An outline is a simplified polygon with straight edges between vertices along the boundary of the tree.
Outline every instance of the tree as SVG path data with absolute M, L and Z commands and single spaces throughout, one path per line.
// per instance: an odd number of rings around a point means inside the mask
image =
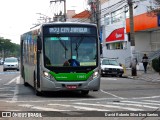
M 17 57 L 20 56 L 20 45 L 13 43 L 12 43 L 10 39 L 5 39 L 2 37 L 0 37 L 0 54 L 1 56 L 0 57 L 5 57 L 3 58 L 11 56 Z
M 148 15 L 153 16 L 155 16 L 160 15 L 160 0 L 152 0 L 152 2 L 151 4 L 150 2 L 151 6 L 148 6 Z

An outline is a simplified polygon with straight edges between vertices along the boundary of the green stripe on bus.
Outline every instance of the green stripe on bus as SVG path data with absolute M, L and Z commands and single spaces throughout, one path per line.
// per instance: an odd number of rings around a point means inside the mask
M 57 74 L 51 71 L 49 73 L 58 81 L 68 81 L 66 80 L 71 81 L 84 81 L 88 79 L 94 72 L 95 71 L 91 71 L 87 73 L 59 73 Z

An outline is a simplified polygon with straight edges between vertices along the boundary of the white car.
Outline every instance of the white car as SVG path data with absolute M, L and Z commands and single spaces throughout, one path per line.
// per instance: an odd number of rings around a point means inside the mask
M 3 64 L 4 61 L 2 57 L 0 60 L 0 65 L 4 65 Z
M 3 65 L 3 71 L 10 70 L 15 70 L 19 71 L 19 63 L 17 58 L 13 57 L 7 57 L 9 58 L 5 58 Z
M 101 61 L 101 74 L 102 76 L 107 75 L 117 76 L 122 77 L 122 76 L 124 72 L 123 67 L 120 66 L 116 60 L 116 59 L 102 58 Z

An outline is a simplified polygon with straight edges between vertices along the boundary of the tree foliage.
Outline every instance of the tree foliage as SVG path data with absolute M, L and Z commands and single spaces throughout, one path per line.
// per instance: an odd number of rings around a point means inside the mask
M 0 57 L 5 57 L 12 56 L 16 57 L 20 56 L 20 45 L 18 44 L 12 43 L 10 39 L 5 39 L 2 37 L 0 37 L 0 54 L 1 56 Z
M 159 6 L 160 4 L 160 0 L 155 0 L 155 1 Z
M 157 72 L 160 72 L 160 65 L 159 58 L 156 58 L 152 60 L 152 65 L 153 69 Z
M 151 6 L 148 6 L 148 15 L 152 16 L 156 16 L 160 14 L 160 0 L 152 0 Z

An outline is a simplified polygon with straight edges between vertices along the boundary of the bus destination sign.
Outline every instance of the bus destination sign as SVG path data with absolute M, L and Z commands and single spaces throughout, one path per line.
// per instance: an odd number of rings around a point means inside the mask
M 75 34 L 74 33 L 76 34 L 77 33 L 90 34 L 90 28 L 84 27 L 52 27 L 54 28 L 49 28 L 49 33 L 52 34 L 58 34 L 56 33 L 60 34 L 71 33 Z

